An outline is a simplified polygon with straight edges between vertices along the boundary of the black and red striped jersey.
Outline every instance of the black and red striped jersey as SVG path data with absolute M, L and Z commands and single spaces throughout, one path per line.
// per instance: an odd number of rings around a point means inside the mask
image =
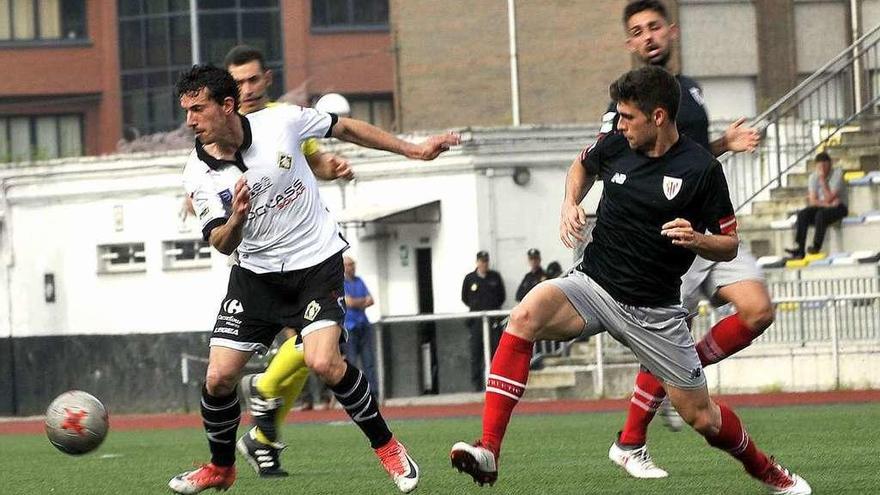
M 651 157 L 632 149 L 622 134 L 614 133 L 605 136 L 582 154 L 581 162 L 588 172 L 604 182 L 604 189 L 597 213 L 597 221 L 592 233 L 592 241 L 586 248 L 583 261 L 578 268 L 590 276 L 621 303 L 637 306 L 666 306 L 680 302 L 680 278 L 690 267 L 696 255 L 692 250 L 673 245 L 670 238 L 661 235 L 661 225 L 677 218 L 688 219 L 695 231 L 719 234 L 735 231 L 736 223 L 726 181 L 720 163 L 706 150 L 685 134 L 661 157 Z

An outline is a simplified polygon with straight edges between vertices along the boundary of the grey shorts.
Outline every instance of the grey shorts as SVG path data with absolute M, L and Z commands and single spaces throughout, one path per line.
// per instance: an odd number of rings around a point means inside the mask
M 590 336 L 606 331 L 615 339 L 630 348 L 641 364 L 662 381 L 680 389 L 695 389 L 704 387 L 706 382 L 693 340 L 686 323 L 687 312 L 683 307 L 676 305 L 664 307 L 639 307 L 626 305 L 618 302 L 595 281 L 581 271 L 573 271 L 565 277 L 546 281 L 562 291 L 587 324 L 581 336 Z
M 719 262 L 709 261 L 698 256 L 690 268 L 682 277 L 681 291 L 682 299 L 682 304 L 691 314 L 696 311 L 701 300 L 708 299 L 714 306 L 720 306 L 726 302 L 717 297 L 717 292 L 719 288 L 739 282 L 749 280 L 764 281 L 764 276 L 757 264 L 756 260 L 744 245 L 740 245 L 737 256 L 729 262 Z

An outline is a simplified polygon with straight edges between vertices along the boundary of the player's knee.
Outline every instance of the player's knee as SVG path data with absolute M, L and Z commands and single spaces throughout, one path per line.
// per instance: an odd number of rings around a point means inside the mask
M 694 411 L 687 417 L 682 417 L 697 432 L 704 436 L 716 436 L 720 430 L 720 418 L 716 418 L 712 413 L 711 408 L 703 408 Z
M 341 357 L 330 355 L 320 355 L 313 358 L 307 357 L 307 366 L 324 382 L 331 385 L 338 383 L 345 371 L 345 364 Z
M 513 308 L 511 312 L 507 331 L 522 337 L 533 337 L 536 333 L 538 329 L 532 313 L 529 309 L 520 304 Z
M 216 397 L 224 397 L 234 393 L 237 383 L 237 377 L 224 372 L 218 368 L 209 367 L 206 376 L 205 386 L 209 395 Z
M 773 309 L 772 304 L 768 299 L 752 307 L 740 311 L 740 317 L 743 321 L 753 333 L 755 337 L 761 335 L 774 321 L 775 317 L 775 313 Z

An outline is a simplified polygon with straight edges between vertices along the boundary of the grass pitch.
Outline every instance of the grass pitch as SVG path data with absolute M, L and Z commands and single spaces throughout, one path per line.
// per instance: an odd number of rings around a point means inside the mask
M 392 428 L 422 468 L 422 480 L 416 494 L 637 494 L 641 495 L 760 494 L 765 490 L 743 472 L 739 464 L 723 453 L 707 446 L 701 437 L 691 431 L 668 433 L 657 420 L 651 430 L 650 447 L 656 463 L 672 474 L 665 480 L 635 480 L 607 460 L 607 450 L 623 419 L 623 413 L 594 413 L 551 416 L 514 416 L 501 459 L 499 480 L 494 487 L 478 488 L 468 477 L 451 469 L 448 459 L 449 448 L 457 440 L 474 440 L 481 428 L 477 418 L 392 422 Z M 83 457 L 70 457 L 56 451 L 42 435 L 0 435 L 0 494 L 43 494 L 84 495 L 169 493 L 166 484 L 170 477 L 207 458 L 207 447 L 202 431 L 194 429 L 159 431 L 112 431 L 100 449 Z M 880 493 L 880 436 L 875 421 L 880 418 L 880 404 L 768 408 L 743 408 L 738 411 L 758 445 L 808 480 L 817 494 L 855 494 Z M 239 478 L 229 494 L 398 494 L 358 430 L 351 424 L 288 425 L 283 433 L 290 446 L 281 457 L 292 476 L 284 479 L 260 480 L 245 462 L 239 461 Z

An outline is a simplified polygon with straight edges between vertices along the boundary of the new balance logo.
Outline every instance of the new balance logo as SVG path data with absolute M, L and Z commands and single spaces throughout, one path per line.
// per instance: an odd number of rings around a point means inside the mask
M 702 374 L 702 368 L 698 367 L 699 368 L 694 368 L 690 373 L 690 378 L 693 379 L 699 378 Z
M 626 180 L 627 176 L 624 174 L 617 172 L 619 173 L 615 173 L 613 177 L 611 178 L 611 182 L 617 184 L 621 184 L 622 186 Z

